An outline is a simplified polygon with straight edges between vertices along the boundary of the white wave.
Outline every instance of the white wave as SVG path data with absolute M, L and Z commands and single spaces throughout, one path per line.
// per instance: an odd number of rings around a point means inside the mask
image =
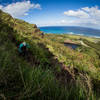
M 93 36 L 91 37 L 100 38 L 100 36 Z
M 76 34 L 73 32 L 68 32 L 68 34 Z
M 80 35 L 84 36 L 84 34 L 78 34 L 76 35 Z
M 89 37 L 96 38 L 100 38 L 100 36 L 99 36 L 87 35 Z

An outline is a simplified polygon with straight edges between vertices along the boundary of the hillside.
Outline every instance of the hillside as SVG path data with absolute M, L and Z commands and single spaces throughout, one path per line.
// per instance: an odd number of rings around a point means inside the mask
M 3 100 L 57 100 L 99 100 L 100 98 L 100 50 L 100 44 L 99 42 L 95 43 L 94 41 L 99 41 L 99 39 L 69 35 L 63 35 L 45 34 L 44 38 L 41 37 L 41 32 L 37 27 L 35 24 L 30 24 L 24 21 L 17 19 L 15 19 L 8 14 L 3 12 L 0 9 L 0 99 Z M 18 48 L 19 43 L 23 42 L 21 41 L 26 41 L 30 46 L 29 53 L 23 57 L 23 56 L 19 55 Z M 83 41 L 88 47 L 83 46 L 85 45 L 80 44 L 81 46 L 75 50 L 71 48 L 67 47 L 63 44 L 66 39 L 75 42 Z

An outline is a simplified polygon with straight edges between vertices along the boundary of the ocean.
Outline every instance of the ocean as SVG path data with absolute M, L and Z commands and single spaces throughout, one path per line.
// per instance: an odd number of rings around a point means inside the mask
M 46 27 L 39 27 L 41 31 L 43 31 L 45 33 L 50 34 L 48 33 L 59 34 L 71 34 L 80 35 L 92 37 L 100 38 L 100 30 L 96 29 L 88 28 L 82 27 L 68 26 L 48 26 Z

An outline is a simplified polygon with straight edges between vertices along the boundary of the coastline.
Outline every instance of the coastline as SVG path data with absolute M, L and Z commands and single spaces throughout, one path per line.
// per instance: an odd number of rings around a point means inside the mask
M 96 38 L 100 38 L 100 30 L 96 29 L 82 27 L 78 27 L 68 26 L 54 26 L 56 27 L 52 26 L 48 26 L 50 27 L 39 27 L 41 31 L 42 31 L 46 34 L 65 34 L 78 35 L 89 37 Z
M 45 33 L 44 31 L 44 34 L 48 34 L 55 35 L 66 35 L 73 36 L 77 36 L 89 38 L 100 39 L 100 37 L 98 36 L 94 36 L 81 34 L 76 34 L 64 33 L 58 34 L 60 33 Z

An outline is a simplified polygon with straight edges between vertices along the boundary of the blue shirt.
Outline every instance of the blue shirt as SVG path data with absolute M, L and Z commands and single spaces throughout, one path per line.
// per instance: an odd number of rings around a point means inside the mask
M 18 50 L 21 54 L 23 52 L 22 49 L 23 46 L 24 48 L 24 44 L 22 42 L 19 46 Z M 31 48 L 30 47 L 27 43 L 26 46 L 27 48 Z

